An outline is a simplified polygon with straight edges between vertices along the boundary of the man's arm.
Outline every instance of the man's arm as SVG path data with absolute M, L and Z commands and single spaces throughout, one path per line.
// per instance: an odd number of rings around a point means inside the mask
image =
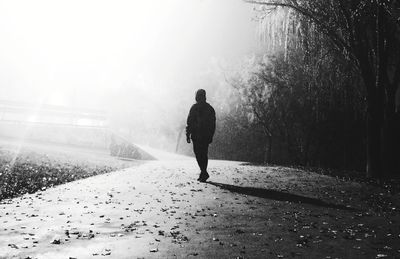
M 211 106 L 210 105 L 211 109 L 210 108 L 211 112 L 210 129 L 209 133 L 210 131 L 210 136 L 209 143 L 212 143 L 213 137 L 215 133 L 216 127 L 216 116 L 214 108 Z
M 187 142 L 190 143 L 190 138 L 193 131 L 194 112 L 194 105 L 193 105 L 190 110 L 188 115 L 187 119 L 186 134 Z
M 212 135 L 216 134 L 215 133 L 216 127 L 216 114 L 214 109 L 212 109 Z

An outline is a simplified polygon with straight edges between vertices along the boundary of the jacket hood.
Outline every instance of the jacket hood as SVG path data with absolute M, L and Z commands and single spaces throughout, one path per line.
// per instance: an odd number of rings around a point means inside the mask
M 196 91 L 196 95 L 195 98 L 196 102 L 205 102 L 206 100 L 206 91 L 204 89 L 200 89 Z

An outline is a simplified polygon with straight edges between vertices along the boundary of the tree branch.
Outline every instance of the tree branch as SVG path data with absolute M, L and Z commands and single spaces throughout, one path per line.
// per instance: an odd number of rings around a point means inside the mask
M 269 129 L 268 125 L 266 123 L 261 117 L 257 111 L 255 107 L 253 107 L 253 111 L 257 118 L 259 120 L 268 136 L 271 137 L 272 137 L 272 134 L 270 130 Z
M 320 19 L 312 12 L 293 3 L 277 2 L 262 2 L 254 0 L 243 0 L 247 3 L 261 5 L 275 7 L 283 7 L 290 8 L 307 17 L 311 19 L 317 26 L 321 27 L 323 33 L 329 37 L 332 41 L 336 47 L 343 51 L 344 50 L 349 51 L 347 52 L 352 53 L 352 49 L 351 48 L 335 31 L 331 29 L 329 25 L 326 24 Z

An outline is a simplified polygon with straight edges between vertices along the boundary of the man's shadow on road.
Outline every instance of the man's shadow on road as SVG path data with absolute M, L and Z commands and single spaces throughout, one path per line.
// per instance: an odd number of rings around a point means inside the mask
M 280 201 L 286 201 L 290 202 L 308 204 L 328 208 L 338 209 L 342 210 L 355 211 L 356 209 L 342 205 L 324 202 L 324 201 L 314 198 L 307 197 L 289 193 L 280 191 L 260 188 L 250 187 L 244 187 L 227 184 L 210 181 L 207 181 L 207 183 L 232 192 L 253 196 L 262 198 L 275 200 Z

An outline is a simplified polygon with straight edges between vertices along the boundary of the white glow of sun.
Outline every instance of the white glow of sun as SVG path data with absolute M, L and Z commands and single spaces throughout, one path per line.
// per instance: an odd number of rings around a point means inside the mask
M 96 106 L 123 88 L 130 87 L 129 97 L 134 100 L 136 88 L 147 96 L 162 92 L 161 87 L 172 89 L 185 76 L 201 71 L 203 65 L 215 56 L 228 54 L 245 50 L 249 46 L 251 32 L 249 28 L 251 13 L 251 6 L 244 5 L 241 0 L 154 0 L 150 1 L 138 0 L 67 0 L 19 0 L 15 1 L 0 1 L 0 96 L 29 101 L 44 100 L 45 103 L 64 105 Z

